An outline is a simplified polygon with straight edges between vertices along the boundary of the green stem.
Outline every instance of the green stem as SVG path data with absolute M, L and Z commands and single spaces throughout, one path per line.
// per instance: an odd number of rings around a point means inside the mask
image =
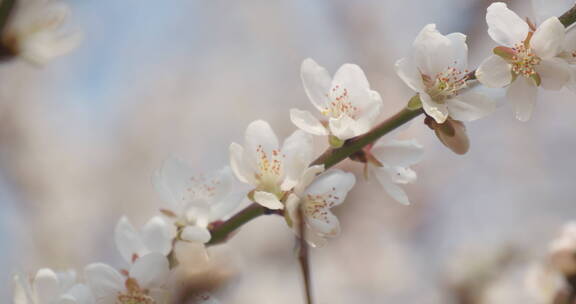
M 231 233 L 240 227 L 244 224 L 250 221 L 255 218 L 265 214 L 272 214 L 271 210 L 269 210 L 256 203 L 252 203 L 252 204 L 242 210 L 236 214 L 226 221 L 220 224 L 215 226 L 215 228 L 211 229 L 211 238 L 210 242 L 206 244 L 207 246 L 211 245 L 215 245 L 226 241 Z
M 327 169 L 344 160 L 353 154 L 361 150 L 366 146 L 373 143 L 381 137 L 385 135 L 423 113 L 423 109 L 407 107 L 383 122 L 367 133 L 349 140 L 341 147 L 337 148 L 331 148 L 326 151 L 311 164 L 316 165 L 323 164 Z M 251 220 L 261 215 L 276 213 L 257 204 L 253 203 L 223 223 L 211 229 L 212 239 L 207 245 L 212 245 L 220 243 L 228 239 L 228 236 L 235 230 Z M 576 5 L 568 11 L 558 18 L 564 26 L 568 27 L 576 22 Z M 468 75 L 469 80 L 474 80 L 475 76 L 473 72 Z M 476 85 L 476 83 L 472 83 L 470 87 Z
M 422 109 L 411 110 L 406 108 L 383 122 L 367 133 L 349 140 L 340 148 L 333 149 L 329 149 L 313 162 L 314 165 L 323 164 L 326 169 L 340 162 L 369 144 L 374 142 L 379 138 L 423 113 Z M 239 227 L 255 218 L 265 214 L 277 214 L 277 212 L 268 209 L 254 202 L 226 221 L 217 225 L 211 229 L 212 238 L 206 245 L 215 245 L 223 242 L 227 240 L 229 235 Z
M 423 113 L 421 108 L 413 110 L 406 108 L 378 125 L 366 134 L 350 139 L 341 148 L 330 149 L 325 152 L 312 163 L 312 165 L 318 165 L 323 164 L 327 170 L 328 169 L 368 145 L 374 142 L 378 139 L 383 136 L 404 124 Z

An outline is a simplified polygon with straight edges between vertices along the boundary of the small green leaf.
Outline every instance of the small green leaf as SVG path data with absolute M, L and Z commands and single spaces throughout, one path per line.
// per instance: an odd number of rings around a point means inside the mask
M 329 138 L 329 143 L 331 147 L 336 148 L 342 147 L 345 141 L 340 139 L 337 137 L 333 135 L 330 135 Z
M 407 109 L 414 111 L 419 109 L 422 108 L 422 103 L 418 93 L 410 99 L 407 105 Z

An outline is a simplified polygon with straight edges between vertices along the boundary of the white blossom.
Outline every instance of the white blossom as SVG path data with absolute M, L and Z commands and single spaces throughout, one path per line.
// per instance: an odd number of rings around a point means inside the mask
M 413 53 L 411 57 L 404 58 L 397 61 L 395 66 L 398 76 L 413 90 L 418 93 L 425 112 L 439 123 L 443 123 L 449 116 L 457 120 L 470 121 L 481 118 L 495 110 L 495 103 L 484 95 L 472 91 L 460 92 L 467 87 L 468 72 L 467 65 L 468 48 L 466 42 L 466 36 L 460 33 L 452 33 L 445 36 L 439 32 L 434 24 L 428 24 L 421 31 L 413 42 Z
M 300 183 L 288 197 L 286 204 L 287 217 L 291 225 L 298 235 L 302 233 L 299 231 L 300 225 L 300 216 L 297 208 L 301 207 L 306 226 L 305 237 L 308 243 L 314 246 L 320 246 L 325 242 L 325 238 L 337 236 L 340 232 L 340 225 L 337 217 L 332 213 L 330 209 L 343 203 L 348 193 L 355 184 L 355 178 L 353 174 L 334 169 L 328 171 L 316 178 L 316 174 L 322 171 L 323 167 L 313 167 L 305 176 Z
M 50 269 L 45 268 L 37 271 L 36 275 L 30 280 L 22 274 L 14 275 L 14 282 L 15 286 L 14 291 L 14 304 L 94 304 L 95 302 L 92 292 L 87 286 L 76 282 L 76 275 L 73 271 L 57 273 Z
M 284 206 L 281 200 L 287 192 L 296 186 L 313 159 L 312 136 L 300 130 L 296 131 L 286 139 L 281 148 L 276 135 L 267 122 L 258 120 L 251 123 L 246 130 L 244 147 L 234 142 L 230 146 L 230 158 L 231 166 L 238 179 L 255 187 L 253 194 L 254 201 L 269 209 L 282 209 Z
M 417 173 L 409 167 L 419 162 L 422 158 L 423 154 L 423 147 L 414 140 L 391 140 L 389 141 L 379 141 L 369 150 L 378 163 L 370 161 L 367 164 L 370 174 L 375 177 L 389 195 L 395 200 L 405 205 L 410 204 L 407 194 L 400 185 L 411 183 L 417 179 Z
M 119 271 L 106 264 L 100 263 L 89 264 L 85 269 L 85 277 L 95 297 L 98 304 L 130 304 L 134 303 L 143 304 L 154 304 L 167 303 L 168 292 L 166 284 L 169 276 L 169 264 L 167 258 L 161 254 L 157 253 L 151 253 L 137 259 L 132 265 L 129 271 Z
M 184 240 L 205 243 L 209 241 L 211 236 L 207 226 L 211 223 L 229 215 L 241 202 L 241 198 L 236 195 L 233 190 L 234 179 L 230 168 L 226 167 L 209 175 L 202 175 L 195 172 L 185 163 L 175 158 L 166 160 L 163 166 L 156 174 L 154 178 L 154 184 L 164 203 L 161 210 L 181 229 L 180 238 Z
M 66 4 L 60 1 L 54 0 L 22 0 L 17 2 L 16 8 L 10 19 L 3 37 L 3 43 L 9 47 L 16 54 L 36 64 L 44 64 L 56 57 L 63 55 L 76 48 L 81 39 L 81 33 L 77 30 L 73 30 L 66 28 L 66 24 L 70 10 Z
M 370 130 L 381 111 L 382 103 L 380 95 L 371 89 L 364 73 L 359 66 L 352 64 L 345 64 L 341 66 L 332 79 L 326 69 L 311 59 L 305 59 L 301 67 L 301 76 L 306 93 L 314 106 L 322 114 L 324 121 L 319 120 L 310 112 L 292 108 L 290 112 L 291 121 L 299 128 L 311 134 L 318 135 L 332 135 L 342 141 L 365 133 Z
M 506 4 L 497 1 L 488 7 L 486 18 L 488 25 L 488 32 L 491 38 L 501 45 L 493 50 L 495 54 L 485 60 L 476 71 L 476 75 L 479 81 L 486 86 L 498 88 L 507 86 L 507 99 L 514 105 L 516 118 L 522 121 L 526 121 L 530 118 L 537 96 L 537 87 L 541 86 L 547 90 L 559 90 L 570 80 L 570 71 L 565 61 L 561 59 L 562 45 L 564 43 L 565 29 L 556 16 L 547 19 L 535 30 L 531 29 L 529 24 L 512 11 L 507 8 Z
M 171 223 L 169 223 L 160 216 L 156 216 L 152 218 L 142 227 L 141 231 L 137 231 L 125 215 L 118 222 L 115 229 L 115 243 L 121 255 L 128 263 L 132 263 L 140 257 L 148 254 L 152 252 L 156 252 L 166 256 L 171 252 L 173 239 L 176 237 L 176 227 Z

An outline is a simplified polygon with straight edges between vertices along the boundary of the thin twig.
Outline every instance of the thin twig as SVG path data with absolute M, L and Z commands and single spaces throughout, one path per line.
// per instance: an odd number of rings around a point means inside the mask
M 299 227 L 299 237 L 297 237 L 298 247 L 298 258 L 300 266 L 303 279 L 306 304 L 313 304 L 312 292 L 311 279 L 310 268 L 308 244 L 307 245 L 305 234 L 306 236 L 306 226 L 304 218 L 304 213 L 302 207 L 298 207 Z

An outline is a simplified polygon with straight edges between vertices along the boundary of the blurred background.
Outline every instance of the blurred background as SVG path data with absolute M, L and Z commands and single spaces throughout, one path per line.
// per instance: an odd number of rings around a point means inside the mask
M 204 173 L 228 163 L 228 144 L 233 141 L 241 142 L 246 125 L 257 118 L 269 121 L 282 139 L 293 131 L 288 114 L 289 108 L 311 108 L 298 76 L 301 61 L 310 56 L 333 72 L 343 63 L 358 63 L 365 71 L 373 88 L 381 93 L 384 101 L 382 120 L 402 108 L 412 93 L 395 75 L 392 63 L 408 54 L 413 38 L 426 23 L 436 23 L 441 33 L 462 32 L 468 35 L 473 68 L 495 47 L 486 33 L 485 9 L 492 1 L 470 0 L 262 1 L 144 0 L 70 0 L 74 21 L 84 32 L 85 39 L 78 49 L 40 69 L 20 60 L 0 66 L 0 263 L 0 298 L 10 298 L 11 270 L 34 271 L 40 267 L 81 269 L 87 263 L 99 261 L 122 265 L 111 236 L 116 222 L 125 213 L 138 227 L 156 212 L 159 201 L 150 181 L 153 173 L 169 155 L 177 155 Z M 472 151 L 459 157 L 443 146 L 419 118 L 395 136 L 418 139 L 425 147 L 425 160 L 417 167 L 419 182 L 407 187 L 413 204 L 407 207 L 392 201 L 375 182 L 361 179 L 344 204 L 334 210 L 341 220 L 342 235 L 323 248 L 311 250 L 314 291 L 319 303 L 531 303 L 524 288 L 525 271 L 545 253 L 548 244 L 563 223 L 576 217 L 574 181 L 576 177 L 575 96 L 566 91 L 542 94 L 532 119 L 527 124 L 516 121 L 509 106 L 504 103 L 494 115 L 468 125 Z M 294 248 L 294 235 L 279 217 L 261 217 L 245 226 L 228 244 L 210 249 L 213 269 L 225 269 L 225 279 L 217 296 L 225 303 L 301 303 L 302 290 Z M 533 13 L 529 1 L 508 2 L 520 15 L 529 16 Z M 348 161 L 341 165 L 361 175 L 362 166 Z

